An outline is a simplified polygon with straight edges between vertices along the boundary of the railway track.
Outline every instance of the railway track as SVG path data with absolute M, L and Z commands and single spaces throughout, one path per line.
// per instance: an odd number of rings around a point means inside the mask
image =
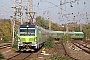
M 57 42 L 54 44 L 58 47 L 55 47 L 55 49 L 57 53 L 65 55 L 65 52 L 62 45 Z
M 29 57 L 32 53 L 19 53 L 7 59 L 8 60 L 24 60 Z
M 0 49 L 5 49 L 3 48 L 11 47 L 11 43 L 5 43 L 7 44 L 2 44 L 0 45 Z
M 79 60 L 69 55 L 66 50 L 64 44 L 62 44 L 63 48 L 65 52 L 65 55 L 73 59 L 74 60 Z
M 89 54 L 90 54 L 90 48 L 88 47 L 84 44 L 79 43 L 77 42 L 73 42 L 74 45 L 81 49 L 85 52 Z
M 88 46 L 86 44 L 82 44 L 77 42 L 75 42 L 82 46 L 90 50 L 90 47 L 86 47 Z
M 62 52 L 65 52 L 63 54 L 68 57 L 69 57 L 74 60 L 79 60 L 72 57 L 68 54 L 64 45 L 65 44 L 60 44 L 62 45 L 58 47 L 54 50 L 58 51 L 59 50 L 57 49 L 62 50 Z M 58 43 L 54 43 L 56 44 L 57 47 L 58 45 Z M 61 46 L 62 46 L 62 47 L 61 48 Z
M 90 43 L 90 41 L 84 40 L 85 41 L 80 41 L 80 45 L 81 43 L 84 47 L 85 46 L 90 49 L 90 45 L 89 47 Z

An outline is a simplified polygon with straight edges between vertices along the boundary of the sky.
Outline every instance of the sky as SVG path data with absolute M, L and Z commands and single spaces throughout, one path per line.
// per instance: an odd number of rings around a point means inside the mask
M 43 18 L 48 19 L 50 16 L 51 21 L 52 21 L 61 25 L 61 24 L 65 24 L 66 22 L 66 13 L 68 16 L 68 22 L 75 22 L 80 23 L 80 20 L 83 24 L 84 23 L 90 22 L 90 0 L 33 0 L 33 11 L 35 11 L 36 12 L 35 17 L 40 16 L 45 17 Z M 11 8 L 12 7 L 14 6 L 14 2 L 13 1 L 15 0 L 0 0 L 0 18 L 11 18 L 9 17 L 14 15 L 13 12 L 14 14 L 13 10 L 15 9 Z M 23 2 L 23 11 L 25 15 L 25 11 L 24 7 L 26 6 L 26 1 L 28 0 L 22 0 Z M 62 5 L 60 5 L 60 1 L 62 1 Z M 22 17 L 25 19 L 25 16 Z M 19 1 L 21 0 L 17 0 Z M 72 4 L 72 8 L 71 6 Z

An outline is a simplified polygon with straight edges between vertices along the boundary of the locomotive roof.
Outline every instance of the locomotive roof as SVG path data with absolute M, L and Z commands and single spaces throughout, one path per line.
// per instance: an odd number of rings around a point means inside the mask
M 30 28 L 35 28 L 35 25 L 33 24 L 23 24 L 19 26 L 21 27 L 19 28 L 27 28 L 25 27 Z

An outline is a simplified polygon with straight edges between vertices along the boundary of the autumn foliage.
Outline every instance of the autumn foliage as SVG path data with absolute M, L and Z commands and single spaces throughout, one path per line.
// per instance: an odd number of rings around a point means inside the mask
M 0 19 L 0 42 L 7 42 L 12 40 L 12 37 L 11 32 L 12 34 L 11 29 L 11 23 L 10 19 Z
M 49 29 L 49 20 L 44 19 L 44 17 L 38 16 L 37 15 L 35 24 L 46 29 Z M 53 23 L 50 19 L 51 23 L 51 30 L 59 31 L 66 30 L 60 26 L 56 23 Z

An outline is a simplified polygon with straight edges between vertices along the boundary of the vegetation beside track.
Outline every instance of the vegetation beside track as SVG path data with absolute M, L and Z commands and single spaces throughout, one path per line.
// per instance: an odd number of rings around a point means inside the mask
M 71 39 L 72 38 L 68 35 L 64 35 L 60 37 L 61 39 L 59 41 L 60 44 L 66 43 L 65 44 L 69 42 Z
M 17 44 L 13 44 L 12 49 L 14 51 L 16 51 L 18 49 L 18 45 Z
M 0 60 L 3 59 L 4 59 L 3 53 L 2 55 L 0 52 Z
M 46 60 L 72 60 L 70 57 L 64 56 L 61 55 L 57 53 L 58 54 L 53 54 L 53 56 L 51 56 L 45 59 Z M 58 46 L 55 46 L 54 42 L 54 38 L 50 36 L 47 40 L 44 45 L 44 47 L 50 50 L 50 48 L 54 48 Z M 61 36 L 63 37 L 59 40 L 60 44 L 66 43 L 68 43 L 66 42 L 70 40 L 70 36 L 68 39 L 66 35 L 63 35 L 65 36 Z
M 54 38 L 50 36 L 47 40 L 44 45 L 45 48 L 54 48 L 55 47 L 54 42 Z
M 73 60 L 71 58 L 63 56 L 59 54 L 55 54 L 55 55 L 49 57 L 45 60 Z
M 10 19 L 0 19 L 0 42 L 7 42 L 11 40 L 12 40 L 11 29 L 11 23 Z

